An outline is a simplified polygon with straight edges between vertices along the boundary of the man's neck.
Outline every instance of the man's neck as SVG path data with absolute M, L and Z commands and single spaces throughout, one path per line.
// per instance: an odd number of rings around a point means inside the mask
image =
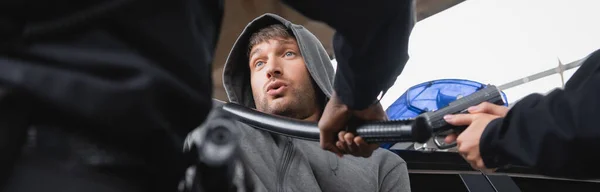
M 320 112 L 316 111 L 318 112 L 313 113 L 312 115 L 307 117 L 301 120 L 304 120 L 302 121 L 318 122 L 318 119 L 319 121 L 321 115 Z

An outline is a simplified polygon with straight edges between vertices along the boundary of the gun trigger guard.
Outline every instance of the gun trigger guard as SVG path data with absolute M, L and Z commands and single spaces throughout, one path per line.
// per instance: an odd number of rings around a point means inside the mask
M 454 141 L 454 142 L 450 144 L 446 144 L 442 142 L 440 143 L 441 142 L 437 139 L 437 135 L 433 137 L 433 140 L 435 144 L 438 148 L 439 149 L 448 149 L 454 147 L 458 146 L 457 145 L 456 141 Z
M 437 134 L 432 137 L 436 146 L 440 149 L 447 149 L 452 148 L 457 146 L 457 145 L 456 141 L 453 142 L 449 144 L 445 144 L 445 142 L 440 142 L 440 141 L 436 139 L 440 134 Z M 464 126 L 462 126 L 453 130 L 452 132 L 458 135 L 459 135 L 468 127 Z

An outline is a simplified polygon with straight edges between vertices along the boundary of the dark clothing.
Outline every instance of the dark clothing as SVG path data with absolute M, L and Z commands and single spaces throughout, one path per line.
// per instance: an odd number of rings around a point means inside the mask
M 0 3 L 0 85 L 8 90 L 7 96 L 18 95 L 22 103 L 27 103 L 31 125 L 26 131 L 19 131 L 15 138 L 28 138 L 20 158 L 27 159 L 37 156 L 48 158 L 59 167 L 64 164 L 73 165 L 65 170 L 88 169 L 93 172 L 121 179 L 144 191 L 168 191 L 176 188 L 177 182 L 183 174 L 185 159 L 181 153 L 182 144 L 187 133 L 201 124 L 211 109 L 212 95 L 211 65 L 223 15 L 223 2 L 219 0 L 152 0 L 146 1 L 124 0 L 46 1 L 26 0 Z M 414 23 L 413 1 L 388 0 L 370 4 L 365 1 L 317 0 L 287 2 L 307 16 L 325 22 L 337 30 L 335 45 L 339 68 L 335 86 L 343 101 L 353 108 L 360 109 L 373 102 L 378 94 L 391 86 L 408 58 L 406 52 L 408 37 Z M 26 127 L 15 127 L 20 130 Z
M 600 178 L 600 158 L 597 154 L 600 146 L 600 130 L 596 121 L 600 116 L 600 49 L 581 61 L 581 66 L 566 84 L 564 90 L 554 90 L 547 95 L 533 94 L 524 98 L 513 106 L 505 117 L 492 121 L 485 130 L 480 141 L 480 151 L 487 167 L 496 167 L 511 164 L 530 166 L 536 169 L 542 174 L 551 176 L 577 178 Z
M 2 17 L 13 20 L 14 26 L 29 25 L 23 32 L 25 36 L 10 44 L 3 44 L 0 60 L 0 83 L 14 93 L 28 96 L 26 102 L 33 103 L 29 133 L 20 161 L 41 156 L 49 159 L 47 167 L 64 168 L 65 173 L 74 170 L 88 169 L 106 177 L 117 177 L 145 191 L 174 191 L 185 167 L 181 147 L 186 135 L 203 121 L 211 108 L 212 100 L 211 64 L 220 27 L 222 8 L 219 1 L 135 1 L 121 4 L 99 14 L 78 14 L 73 11 L 90 10 L 99 7 L 107 7 L 114 2 L 127 2 L 121 1 L 80 1 L 62 4 L 53 10 L 54 5 L 41 3 L 47 10 L 28 17 L 28 23 L 21 23 L 18 17 Z M 47 22 L 61 20 L 58 16 L 84 19 L 79 23 L 67 19 L 61 24 L 50 25 L 41 30 L 35 26 L 42 26 L 33 22 Z M 43 177 L 39 174 L 30 174 L 33 181 Z M 75 16 L 65 15 L 67 7 Z

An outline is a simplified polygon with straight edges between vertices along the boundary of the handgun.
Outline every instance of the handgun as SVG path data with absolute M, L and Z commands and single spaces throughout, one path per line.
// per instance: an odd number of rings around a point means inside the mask
M 459 133 L 468 127 L 466 126 L 455 126 L 446 122 L 443 117 L 449 114 L 455 114 L 468 113 L 467 109 L 472 106 L 480 105 L 480 103 L 487 102 L 499 105 L 504 105 L 505 101 L 503 99 L 500 89 L 493 85 L 487 85 L 487 86 L 473 93 L 458 99 L 450 103 L 446 106 L 437 110 L 423 113 L 417 116 L 413 125 L 415 130 L 427 130 L 431 132 L 433 137 L 447 135 L 451 133 Z M 447 149 L 456 146 L 456 143 L 446 144 L 441 143 L 434 139 L 436 146 L 441 149 Z

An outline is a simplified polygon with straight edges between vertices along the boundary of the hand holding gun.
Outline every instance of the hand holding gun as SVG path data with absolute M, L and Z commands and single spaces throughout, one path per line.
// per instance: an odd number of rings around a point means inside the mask
M 414 125 L 416 130 L 427 130 L 431 131 L 433 137 L 440 136 L 444 136 L 453 133 L 460 133 L 468 126 L 455 126 L 450 124 L 444 120 L 444 116 L 452 114 L 468 113 L 467 108 L 478 105 L 484 102 L 487 102 L 499 105 L 503 105 L 504 101 L 500 91 L 495 85 L 489 85 L 484 88 L 471 94 L 453 101 L 449 105 L 438 110 L 424 113 L 416 117 Z M 441 143 L 434 139 L 436 146 L 441 149 L 447 149 L 456 146 L 456 142 L 449 144 Z

